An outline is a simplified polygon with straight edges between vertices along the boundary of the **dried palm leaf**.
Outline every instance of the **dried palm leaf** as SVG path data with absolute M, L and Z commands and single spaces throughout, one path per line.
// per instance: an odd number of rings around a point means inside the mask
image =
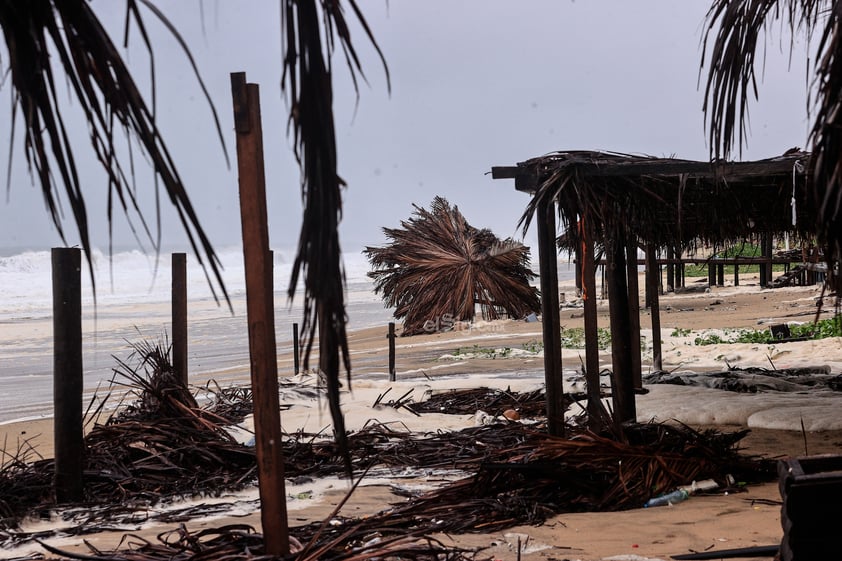
M 203 267 L 209 266 L 213 277 L 227 299 L 220 272 L 218 259 L 203 229 L 156 123 L 154 92 L 154 54 L 139 6 L 144 5 L 165 25 L 184 48 L 188 58 L 192 61 L 183 40 L 167 18 L 148 0 L 128 0 L 126 10 L 126 41 L 132 23 L 137 26 L 152 61 L 152 109 L 148 105 L 114 44 L 88 2 L 81 0 L 34 0 L 25 2 L 2 0 L 0 4 L 0 25 L 8 52 L 6 64 L 11 80 L 13 101 L 11 136 L 19 116 L 24 125 L 24 151 L 30 173 L 37 177 L 49 214 L 62 240 L 66 241 L 60 205 L 60 183 L 68 200 L 93 279 L 92 251 L 85 200 L 75 156 L 77 150 L 66 126 L 57 85 L 62 83 L 55 73 L 62 71 L 69 91 L 81 109 L 88 123 L 91 147 L 107 176 L 108 187 L 107 210 L 110 233 L 115 205 L 121 208 L 133 233 L 138 234 L 130 216 L 136 216 L 145 235 L 157 251 L 161 248 L 161 225 L 158 219 L 156 234 L 152 233 L 138 202 L 131 148 L 132 141 L 136 141 L 152 163 L 158 189 L 159 181 L 175 208 L 193 249 Z M 126 136 L 129 164 L 127 171 L 118 138 Z M 160 216 L 159 197 L 156 192 L 156 216 Z M 221 130 L 211 103 L 221 142 Z
M 357 73 L 363 76 L 359 59 L 352 43 L 349 24 L 340 0 L 285 0 L 282 4 L 282 28 L 284 51 L 282 85 L 290 100 L 289 122 L 293 130 L 295 152 L 301 171 L 302 197 L 304 201 L 304 215 L 297 252 L 293 265 L 288 293 L 293 298 L 300 274 L 304 273 L 304 313 L 302 335 L 304 342 L 304 368 L 308 368 L 309 356 L 319 328 L 320 369 L 326 377 L 329 403 L 335 433 L 350 474 L 351 466 L 339 396 L 339 357 L 340 351 L 350 384 L 350 362 L 347 343 L 344 292 L 345 276 L 341 261 L 338 227 L 341 216 L 341 188 L 345 185 L 338 173 L 336 139 L 332 107 L 332 56 L 338 39 L 355 85 Z M 355 0 L 347 0 L 345 5 L 350 6 L 361 26 L 386 66 L 379 48 Z
M 415 206 L 414 216 L 401 223 L 401 228 L 383 228 L 390 243 L 382 248 L 367 247 L 364 251 L 374 269 L 368 275 L 375 280 L 375 292 L 381 293 L 386 306 L 395 308 L 394 317 L 404 318 L 403 335 L 409 335 L 444 330 L 461 321 L 472 321 L 475 317 L 475 305 L 480 304 L 482 317 L 489 320 L 498 319 L 504 314 L 519 318 L 540 310 L 538 290 L 529 283 L 535 276 L 530 267 L 529 249 L 514 240 L 500 240 L 488 230 L 479 230 L 469 225 L 456 206 L 452 207 L 444 198 L 436 197 L 428 210 Z
M 713 157 L 726 159 L 735 148 L 741 151 L 746 142 L 749 122 L 749 101 L 758 97 L 755 67 L 768 29 L 774 22 L 782 20 L 792 32 L 791 47 L 798 32 L 804 33 L 808 40 L 819 30 L 820 36 L 814 57 L 816 62 L 812 79 L 813 91 L 807 107 L 815 109 L 810 139 L 812 156 L 808 166 L 809 183 L 808 188 L 809 201 L 815 210 L 816 228 L 820 241 L 826 246 L 826 257 L 831 270 L 842 260 L 842 136 L 839 131 L 842 119 L 842 41 L 840 25 L 841 4 L 827 0 L 715 0 L 708 13 L 702 67 L 706 62 L 707 46 L 711 44 L 704 109 L 708 121 L 710 145 Z M 842 288 L 842 278 L 835 276 L 836 290 Z

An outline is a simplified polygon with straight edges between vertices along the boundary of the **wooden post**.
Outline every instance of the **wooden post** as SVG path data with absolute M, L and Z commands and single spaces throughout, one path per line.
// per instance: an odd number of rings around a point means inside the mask
M 674 286 L 677 288 L 685 288 L 685 264 L 683 260 L 683 253 L 680 247 L 675 249 L 675 255 L 677 262 L 675 269 L 675 275 Z
M 628 309 L 630 324 L 630 340 L 631 368 L 632 382 L 635 389 L 642 389 L 642 369 L 640 335 L 640 318 L 637 244 L 635 240 L 629 238 L 626 243 L 626 260 L 628 295 Z
M 289 541 L 278 389 L 278 379 L 275 341 L 272 269 L 273 262 L 269 245 L 265 190 L 265 182 L 259 88 L 256 84 L 246 84 L 245 72 L 231 74 L 234 120 L 237 144 L 239 184 L 245 270 L 252 390 L 254 403 L 254 416 L 258 479 L 265 553 L 275 556 L 289 555 Z
M 577 247 L 575 250 L 574 275 L 575 284 L 578 294 L 582 295 L 583 287 L 583 272 L 583 256 L 581 247 Z
M 761 249 L 763 260 L 761 267 L 761 273 L 760 278 L 762 287 L 766 287 L 773 281 L 772 260 L 772 254 L 773 250 L 772 237 L 771 233 L 764 233 L 761 238 Z
M 172 269 L 171 289 L 172 309 L 172 358 L 173 370 L 176 377 L 186 388 L 188 384 L 188 363 L 187 291 L 186 253 L 173 253 L 171 257 Z
M 657 254 L 654 244 L 648 244 L 646 248 L 646 283 L 649 288 L 649 292 L 652 296 L 649 307 L 650 309 L 652 334 L 653 356 L 653 368 L 657 371 L 663 371 L 661 336 L 659 309 L 659 302 L 658 285 L 660 281 L 660 268 L 657 262 Z
M 584 309 L 585 361 L 585 373 L 588 401 L 587 406 L 589 427 L 593 429 L 599 429 L 602 408 L 600 403 L 601 397 L 599 362 L 598 327 L 594 257 L 594 246 L 591 233 L 588 229 L 589 221 L 584 216 L 581 223 L 582 247 L 582 282 L 583 290 L 582 294 Z
M 721 263 L 720 263 L 718 264 L 717 265 L 717 286 L 724 286 L 724 275 L 725 265 Z
M 708 282 L 710 288 L 716 285 L 716 268 L 715 270 L 716 265 L 712 262 L 708 262 Z
M 544 359 L 547 405 L 547 418 L 549 435 L 564 436 L 564 399 L 562 381 L 562 366 L 560 320 L 558 290 L 555 203 L 542 198 L 538 203 L 537 214 L 540 284 L 542 299 L 542 325 L 544 349 Z
M 619 422 L 634 421 L 636 417 L 633 379 L 632 372 L 630 320 L 629 315 L 628 286 L 626 281 L 625 244 L 622 239 L 608 239 L 606 243 L 606 255 L 608 263 L 608 283 L 612 346 L 612 401 L 616 418 Z
M 298 323 L 293 323 L 293 352 L 294 370 L 294 374 L 297 375 L 300 373 L 300 360 L 299 337 L 299 328 Z
M 388 331 L 389 361 L 389 380 L 394 382 L 396 380 L 395 355 L 395 322 L 389 322 L 388 327 Z
M 83 497 L 83 471 L 84 443 L 82 415 L 83 372 L 81 310 L 81 251 L 77 248 L 53 248 L 51 253 L 52 269 L 54 360 L 53 383 L 54 414 L 55 498 L 58 503 L 79 502 Z
M 675 256 L 673 248 L 669 245 L 666 252 L 667 260 L 666 268 L 667 286 L 666 292 L 674 292 L 675 288 L 674 276 L 675 266 L 674 262 Z
M 735 263 L 734 268 L 734 287 L 739 286 L 739 265 Z

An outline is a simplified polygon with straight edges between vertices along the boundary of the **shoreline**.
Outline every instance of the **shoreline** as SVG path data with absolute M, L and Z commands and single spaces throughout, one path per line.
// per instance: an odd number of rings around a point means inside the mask
M 387 326 L 349 330 L 353 385 L 343 391 L 342 400 L 349 431 L 373 420 L 410 431 L 431 432 L 476 426 L 476 415 L 426 414 L 419 418 L 404 410 L 375 402 L 396 399 L 410 390 L 412 399 L 423 399 L 425 392 L 483 386 L 522 391 L 543 386 L 543 356 L 525 349 L 541 339 L 541 323 L 505 320 L 490 323 L 478 322 L 470 329 L 396 339 L 397 382 L 388 382 Z M 501 533 L 437 536 L 446 544 L 461 547 L 486 547 L 483 556 L 504 560 L 516 559 L 518 539 L 525 559 L 547 561 L 562 559 L 594 560 L 622 554 L 652 561 L 691 550 L 722 549 L 779 543 L 782 535 L 778 483 L 753 485 L 736 495 L 697 496 L 676 506 L 613 512 L 558 514 L 540 526 L 517 526 Z M 768 329 L 769 323 L 815 311 L 816 287 L 762 290 L 747 284 L 736 289 L 730 286 L 668 295 L 661 298 L 665 369 L 701 371 L 722 370 L 729 365 L 767 367 L 771 351 L 778 366 L 827 363 L 837 375 L 842 369 L 842 338 L 773 345 L 696 345 L 686 336 L 671 335 L 672 330 Z M 749 394 L 657 384 L 648 386 L 649 394 L 638 396 L 638 413 L 678 419 L 691 413 L 708 422 L 689 425 L 729 432 L 752 428 L 739 445 L 744 453 L 769 457 L 842 452 L 842 396 Z M 285 432 L 324 432 L 330 420 L 324 401 L 312 396 L 318 380 L 308 373 L 292 378 L 292 357 L 290 351 L 278 354 L 281 379 L 294 385 L 280 400 L 293 406 L 280 414 Z M 347 481 L 327 478 L 290 487 L 289 524 L 293 526 L 326 519 L 348 490 Z M 357 489 L 340 514 L 357 518 L 383 510 L 386 505 L 407 500 L 392 493 L 392 485 L 431 485 L 424 476 L 405 479 L 403 474 L 386 471 Z M 52 417 L 0 424 L 0 436 L 7 445 L 25 440 L 39 458 L 52 455 Z M 240 514 L 193 516 L 185 522 L 191 532 L 233 523 L 260 527 L 259 505 L 239 505 Z M 84 540 L 105 551 L 114 547 L 129 532 L 151 539 L 174 525 L 137 523 L 136 527 L 87 535 Z M 247 368 L 231 367 L 190 377 L 195 388 L 214 378 L 220 385 L 249 382 Z M 582 325 L 581 309 L 574 305 L 572 282 L 559 288 L 570 295 L 560 317 L 565 331 Z M 562 354 L 566 389 L 575 384 L 583 350 L 565 349 Z M 751 427 L 751 419 L 772 412 L 789 421 L 789 430 Z M 87 551 L 80 537 L 47 537 L 49 543 L 70 550 Z M 800 433 L 798 418 L 809 421 L 816 410 L 828 428 Z M 599 301 L 599 326 L 607 326 L 607 302 Z M 610 351 L 600 352 L 601 367 L 610 367 Z M 36 545 L 24 545 L 13 553 L 42 550 Z M 291 340 L 278 337 L 279 348 L 289 348 Z M 26 529 L 44 528 L 44 523 L 27 522 Z M 644 371 L 651 365 L 651 354 L 643 355 Z M 648 311 L 640 312 L 644 330 L 648 325 Z M 46 522 L 51 530 L 63 524 L 55 520 Z

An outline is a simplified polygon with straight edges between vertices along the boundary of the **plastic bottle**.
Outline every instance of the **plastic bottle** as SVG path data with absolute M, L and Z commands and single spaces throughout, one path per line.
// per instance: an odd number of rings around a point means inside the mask
M 717 482 L 712 479 L 706 479 L 708 480 L 697 481 L 693 481 L 691 485 L 682 487 L 679 488 L 685 490 L 691 495 L 697 492 L 702 491 L 707 491 L 717 489 L 719 486 Z
M 644 504 L 644 508 L 667 505 L 672 505 L 687 499 L 689 495 L 688 491 L 684 489 L 677 489 L 675 491 L 655 497 L 649 500 Z

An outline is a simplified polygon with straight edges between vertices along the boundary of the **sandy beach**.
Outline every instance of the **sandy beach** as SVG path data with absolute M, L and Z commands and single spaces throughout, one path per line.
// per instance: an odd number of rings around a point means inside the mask
M 695 496 L 674 506 L 609 513 L 561 514 L 540 526 L 519 526 L 500 533 L 440 536 L 445 543 L 484 548 L 479 559 L 616 560 L 668 559 L 675 554 L 712 549 L 728 549 L 780 543 L 782 533 L 777 483 L 749 486 L 744 493 Z M 543 357 L 534 351 L 541 338 L 541 322 L 507 320 L 487 323 L 481 322 L 450 332 L 397 339 L 397 382 L 387 381 L 388 350 L 385 326 L 352 331 L 349 336 L 354 380 L 342 397 L 350 430 L 357 430 L 370 420 L 400 423 L 414 431 L 452 430 L 476 425 L 476 416 L 436 414 L 419 417 L 392 407 L 372 407 L 385 391 L 396 398 L 408 392 L 418 401 L 429 391 L 486 386 L 523 391 L 543 385 Z M 767 368 L 826 367 L 834 374 L 842 373 L 842 339 L 766 344 L 738 344 L 696 345 L 693 340 L 703 334 L 726 334 L 735 329 L 766 329 L 773 324 L 812 321 L 817 313 L 821 287 L 801 287 L 761 290 L 755 277 L 741 277 L 741 286 L 707 287 L 688 278 L 688 290 L 661 297 L 664 371 L 720 371 L 734 366 Z M 699 389 L 654 385 L 638 399 L 638 420 L 681 421 L 697 428 L 714 427 L 728 432 L 751 427 L 751 432 L 741 443 L 747 453 L 775 457 L 842 452 L 842 397 L 827 396 L 817 405 L 816 396 L 748 394 Z M 293 526 L 324 519 L 348 490 L 348 482 L 331 478 L 289 487 L 289 522 Z M 432 486 L 424 477 L 378 473 L 360 487 L 341 511 L 345 516 L 365 516 L 403 499 L 390 492 L 390 484 Z M 52 455 L 51 418 L 0 425 L 0 437 L 9 451 L 25 440 L 42 457 Z M 281 414 L 284 431 L 318 431 L 330 425 L 325 402 L 287 396 L 294 406 Z M 252 511 L 191 520 L 185 524 L 191 531 L 236 522 L 261 527 L 251 491 Z M 112 548 L 127 531 L 152 538 L 167 527 L 139 524 L 136 528 L 85 536 L 87 541 L 99 548 Z M 576 301 L 575 287 L 564 285 L 559 288 L 565 295 L 561 316 L 563 331 L 582 327 L 582 311 Z M 199 387 L 210 377 L 222 384 L 247 383 L 248 373 L 239 367 L 206 373 L 196 372 L 190 380 Z M 566 384 L 571 383 L 583 359 L 583 349 L 563 349 Z M 648 311 L 642 310 L 644 373 L 651 369 L 651 335 Z M 315 383 L 310 375 L 292 379 L 292 356 L 285 351 L 278 356 L 280 374 L 304 385 Z M 61 548 L 87 551 L 80 538 L 54 537 L 47 541 Z M 600 326 L 608 326 L 607 301 L 599 301 Z M 40 550 L 31 544 L 11 553 L 19 557 Z M 49 522 L 25 522 L 23 530 L 43 529 Z M 610 352 L 601 353 L 601 367 L 610 369 Z M 833 303 L 827 300 L 821 317 L 833 314 Z M 289 349 L 292 342 L 278 339 L 279 348 Z

